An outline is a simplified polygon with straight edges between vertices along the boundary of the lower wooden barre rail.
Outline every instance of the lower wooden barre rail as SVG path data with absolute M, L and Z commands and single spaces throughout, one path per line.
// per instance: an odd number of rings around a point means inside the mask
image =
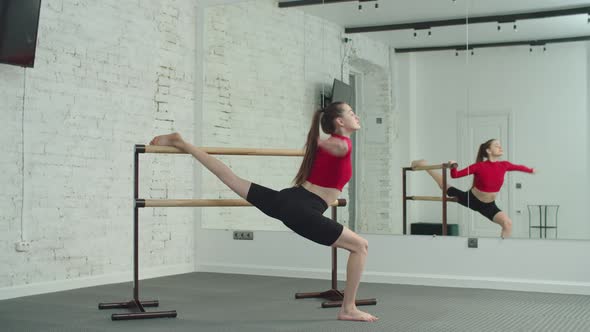
M 201 147 L 200 149 L 209 154 L 216 155 L 245 155 L 268 156 L 297 156 L 299 157 L 304 156 L 304 151 L 297 149 L 281 149 L 247 148 L 238 148 L 216 147 Z M 139 145 L 136 145 L 136 151 L 139 153 L 150 153 L 173 154 L 186 154 L 186 152 L 171 146 L 140 145 Z
M 140 208 L 151 207 L 240 207 L 253 206 L 248 201 L 241 199 L 168 199 L 170 200 L 162 199 L 136 199 L 136 207 Z M 330 204 L 330 206 L 346 206 L 346 199 L 339 199 Z
M 407 200 L 424 201 L 443 201 L 442 197 L 438 196 L 407 196 L 406 198 Z M 457 198 L 455 197 L 447 197 L 446 200 L 448 201 L 457 202 Z

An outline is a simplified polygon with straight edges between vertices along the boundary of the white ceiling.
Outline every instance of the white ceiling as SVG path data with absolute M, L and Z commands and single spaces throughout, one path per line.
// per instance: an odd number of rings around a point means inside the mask
M 309 14 L 320 17 L 344 27 L 355 27 L 417 22 L 479 16 L 498 15 L 586 6 L 590 6 L 590 1 L 571 0 L 424 0 L 378 0 L 379 8 L 374 8 L 374 2 L 363 3 L 363 10 L 359 11 L 357 1 L 284 8 L 281 10 L 302 10 Z M 397 48 L 437 46 L 497 42 L 558 38 L 590 35 L 590 25 L 587 14 L 579 15 L 517 21 L 517 31 L 513 27 L 513 23 L 503 23 L 499 32 L 497 23 L 487 23 L 431 28 L 432 35 L 428 36 L 426 30 L 417 31 L 418 36 L 414 38 L 414 30 L 405 30 L 361 33 L 365 36 L 380 41 Z M 355 34 L 350 34 L 353 39 Z

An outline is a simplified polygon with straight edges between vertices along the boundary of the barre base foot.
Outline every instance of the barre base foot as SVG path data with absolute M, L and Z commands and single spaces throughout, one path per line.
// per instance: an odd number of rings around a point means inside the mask
M 342 300 L 343 298 L 343 293 L 340 291 L 335 289 L 332 289 L 322 292 L 295 293 L 295 297 L 297 299 L 314 298 L 321 298 L 334 301 L 337 300 Z
M 148 319 L 155 318 L 173 318 L 177 317 L 177 313 L 175 310 L 165 311 L 159 311 L 147 312 L 143 307 L 155 307 L 159 306 L 158 300 L 151 300 L 141 301 L 134 299 L 126 302 L 101 303 L 98 305 L 99 309 L 132 309 L 136 312 L 111 314 L 111 318 L 113 321 L 120 320 Z
M 137 306 L 134 300 L 130 301 L 124 302 L 100 303 L 99 302 L 98 309 L 102 310 L 105 309 L 115 309 L 136 308 Z M 160 306 L 158 300 L 145 300 L 140 302 L 143 307 L 156 307 Z
M 113 321 L 120 320 L 146 319 L 157 318 L 176 318 L 178 313 L 174 310 L 169 311 L 165 311 L 145 312 L 130 313 L 112 314 L 111 318 Z

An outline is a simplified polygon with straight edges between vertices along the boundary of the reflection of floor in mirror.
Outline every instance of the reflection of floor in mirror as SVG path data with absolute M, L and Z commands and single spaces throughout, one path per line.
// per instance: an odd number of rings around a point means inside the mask
M 336 321 L 337 308 L 321 309 L 321 299 L 294 300 L 295 292 L 322 291 L 329 288 L 329 281 L 321 280 L 206 273 L 192 273 L 146 280 L 140 283 L 140 295 L 143 300 L 159 299 L 160 308 L 146 308 L 147 311 L 162 310 L 177 310 L 179 317 L 125 321 L 111 321 L 110 314 L 124 312 L 124 310 L 97 310 L 98 302 L 128 301 L 132 294 L 132 283 L 114 284 L 0 301 L 0 319 L 3 331 L 242 331 L 560 331 L 590 331 L 590 296 L 489 290 L 362 283 L 359 297 L 378 297 L 378 306 L 365 306 L 360 308 L 381 317 L 377 323 L 364 323 Z

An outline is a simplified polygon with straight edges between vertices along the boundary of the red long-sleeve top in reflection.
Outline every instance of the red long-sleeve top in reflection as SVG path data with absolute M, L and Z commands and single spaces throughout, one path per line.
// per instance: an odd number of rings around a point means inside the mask
M 521 165 L 516 165 L 506 161 L 498 161 L 494 162 L 487 160 L 486 161 L 475 163 L 462 170 L 451 169 L 451 178 L 458 178 L 473 174 L 474 176 L 474 187 L 483 192 L 499 192 L 503 184 L 506 172 L 511 171 L 519 171 L 528 173 L 532 173 L 534 169 Z
M 335 156 L 320 147 L 318 147 L 310 173 L 307 180 L 311 183 L 320 186 L 330 188 L 335 188 L 341 191 L 352 176 L 352 162 L 351 158 L 352 148 L 352 144 L 350 138 L 332 133 L 332 137 L 334 137 L 346 141 L 348 148 L 347 154 L 341 157 Z

